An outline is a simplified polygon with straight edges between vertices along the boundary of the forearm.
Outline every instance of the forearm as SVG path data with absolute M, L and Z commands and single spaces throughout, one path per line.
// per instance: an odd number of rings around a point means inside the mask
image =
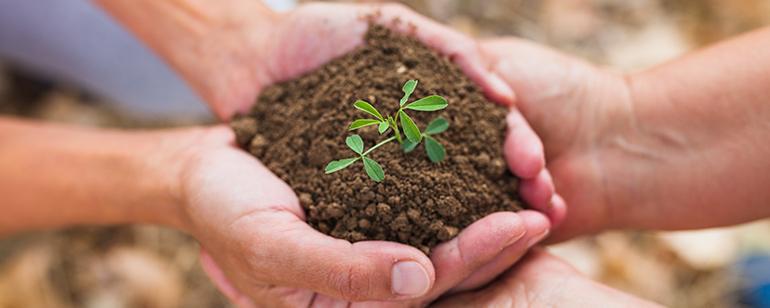
M 202 98 L 212 105 L 234 104 L 255 99 L 257 90 L 255 85 L 268 78 L 265 70 L 255 67 L 248 69 L 242 68 L 254 66 L 263 47 L 263 42 L 269 34 L 278 15 L 257 0 L 234 0 L 216 1 L 194 0 L 94 0 L 114 16 L 178 72 Z M 216 114 L 224 119 L 230 115 Z
M 770 81 L 770 27 L 737 38 L 687 56 L 652 70 L 629 76 L 629 82 L 634 104 L 634 116 L 627 126 L 629 146 L 618 143 L 610 143 L 614 153 L 623 157 L 607 168 L 626 172 L 613 177 L 615 189 L 624 193 L 617 201 L 627 204 L 623 220 L 631 222 L 631 226 L 670 229 L 681 229 L 734 224 L 770 216 L 770 191 L 767 187 L 770 179 Z
M 181 211 L 178 178 L 183 167 L 176 156 L 182 152 L 184 143 L 189 133 L 181 131 L 151 132 L 125 132 L 88 129 L 18 120 L 0 117 L 0 194 L 3 213 L 0 217 L 0 236 L 29 230 L 55 228 L 76 225 L 101 225 L 131 223 L 150 223 L 167 225 L 184 229 L 186 219 Z

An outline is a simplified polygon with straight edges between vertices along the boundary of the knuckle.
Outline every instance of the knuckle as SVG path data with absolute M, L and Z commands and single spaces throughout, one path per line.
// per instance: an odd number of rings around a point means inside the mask
M 338 271 L 330 276 L 330 285 L 341 297 L 344 300 L 353 302 L 367 300 L 371 289 L 370 280 L 366 272 L 365 267 L 355 264 L 342 266 Z

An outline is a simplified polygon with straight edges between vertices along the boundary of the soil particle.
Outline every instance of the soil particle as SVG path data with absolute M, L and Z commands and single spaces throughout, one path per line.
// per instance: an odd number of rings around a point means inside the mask
M 257 133 L 257 123 L 255 119 L 250 117 L 237 117 L 231 120 L 230 124 L 236 132 L 240 132 L 236 136 L 236 140 L 239 146 L 243 147 L 249 144 L 254 138 Z
M 440 229 L 440 230 L 437 235 L 438 240 L 443 242 L 448 240 L 452 238 L 458 234 L 459 232 L 457 228 L 449 226 L 445 226 Z
M 275 85 L 263 91 L 249 115 L 236 117 L 232 122 L 238 142 L 293 188 L 307 214 L 307 222 L 322 233 L 351 241 L 376 240 L 395 241 L 411 245 L 428 254 L 435 245 L 457 235 L 465 227 L 484 216 L 499 211 L 517 211 L 523 208 L 518 193 L 518 180 L 509 172 L 502 154 L 502 145 L 506 131 L 505 117 L 508 109 L 489 102 L 475 85 L 448 59 L 439 55 L 412 37 L 397 35 L 380 26 L 372 26 L 366 36 L 367 44 L 298 79 Z M 350 122 L 370 116 L 352 106 L 358 100 L 367 100 L 382 113 L 393 114 L 397 109 L 403 84 L 412 78 L 420 81 L 410 101 L 431 95 L 441 95 L 449 101 L 449 107 L 437 112 L 409 112 L 411 116 L 422 129 L 433 119 L 444 116 L 451 126 L 443 133 L 434 136 L 446 148 L 447 158 L 439 163 L 431 163 L 422 145 L 406 155 L 395 142 L 380 147 L 369 156 L 383 166 L 386 177 L 379 183 L 371 180 L 358 162 L 338 173 L 324 174 L 324 167 L 332 161 L 356 156 L 345 144 Z M 361 136 L 367 149 L 393 134 L 380 135 L 373 126 L 355 132 Z

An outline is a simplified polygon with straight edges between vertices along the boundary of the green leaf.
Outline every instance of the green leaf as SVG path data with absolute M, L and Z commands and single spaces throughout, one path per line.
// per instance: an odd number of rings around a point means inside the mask
M 382 122 L 378 120 L 364 119 L 361 119 L 354 121 L 351 125 L 349 130 L 355 130 L 364 127 L 372 125 L 376 125 L 381 123 Z
M 444 159 L 446 154 L 445 149 L 441 146 L 439 142 L 432 137 L 426 136 L 425 145 L 427 153 L 432 162 L 439 162 Z
M 371 178 L 377 182 L 379 182 L 384 179 L 384 172 L 382 168 L 378 163 L 371 159 L 367 157 L 364 157 L 363 160 L 366 172 Z
M 358 135 L 353 135 L 346 138 L 346 142 L 349 147 L 354 151 L 360 155 L 363 151 L 363 146 L 364 148 L 363 142 L 360 136 Z
M 448 121 L 445 118 L 441 117 L 440 118 L 434 119 L 427 127 L 425 132 L 428 134 L 437 134 L 443 132 L 447 129 L 449 125 Z
M 402 144 L 402 148 L 406 154 L 414 150 L 418 144 L 418 143 L 411 142 L 411 141 L 407 139 L 408 140 L 404 140 Z
M 327 174 L 333 173 L 343 169 L 349 166 L 353 163 L 359 159 L 360 158 L 348 158 L 350 159 L 346 159 L 335 161 L 333 161 L 327 165 L 325 172 Z
M 386 122 L 380 122 L 379 127 L 378 129 L 380 134 L 382 134 L 389 128 L 389 124 Z
M 401 117 L 401 124 L 407 139 L 413 142 L 418 143 L 422 140 L 422 136 L 419 129 L 414 122 L 405 112 L 401 111 L 400 113 Z
M 403 106 L 406 102 L 411 94 L 412 94 L 416 87 L 418 82 L 417 80 L 410 80 L 405 83 L 405 84 L 403 88 L 403 92 L 405 93 L 404 97 L 402 98 L 400 102 L 400 106 Z
M 353 105 L 358 109 L 364 111 L 371 114 L 377 118 L 382 121 L 384 121 L 383 117 L 382 116 L 373 106 L 368 103 L 364 101 L 358 101 Z
M 419 100 L 408 105 L 404 108 L 415 110 L 424 111 L 434 111 L 446 108 L 448 104 L 446 100 L 442 97 L 436 95 L 432 95 Z

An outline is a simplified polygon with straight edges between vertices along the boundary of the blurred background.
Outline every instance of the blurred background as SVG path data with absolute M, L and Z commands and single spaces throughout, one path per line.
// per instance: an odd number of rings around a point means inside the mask
M 214 123 L 214 119 L 195 96 L 157 59 L 85 0 L 36 1 L 25 12 L 13 11 L 9 1 L 0 1 L 0 41 L 7 43 L 0 47 L 0 114 L 82 125 L 131 129 L 181 126 Z M 537 41 L 589 60 L 604 67 L 623 72 L 644 70 L 700 47 L 770 23 L 770 0 L 399 0 L 419 12 L 476 37 L 514 35 Z M 193 239 L 180 231 L 152 226 L 121 226 L 104 228 L 76 228 L 27 234 L 0 240 L 0 307 L 230 307 L 215 288 L 198 266 L 199 247 Z M 770 307 L 770 302 L 760 294 L 770 294 L 770 221 L 765 220 L 735 227 L 683 232 L 610 231 L 553 246 L 549 249 L 592 278 L 619 289 L 673 307 Z M 61 48 L 69 58 L 41 62 L 22 50 L 30 42 L 43 42 L 36 49 Z M 90 18 L 105 25 L 95 37 L 79 35 L 79 21 Z M 38 27 L 13 27 L 13 18 L 43 20 Z M 280 11 L 290 9 L 297 1 L 265 1 Z M 103 84 L 102 73 L 123 75 L 116 84 Z M 48 31 L 57 31 L 57 41 L 34 40 Z M 88 67 L 75 65 L 84 58 L 99 64 Z M 115 49 L 133 54 L 131 58 L 115 54 Z M 65 14 L 57 11 L 56 6 L 66 6 Z M 164 107 L 152 100 L 165 101 Z M 132 88 L 132 94 L 120 92 Z

